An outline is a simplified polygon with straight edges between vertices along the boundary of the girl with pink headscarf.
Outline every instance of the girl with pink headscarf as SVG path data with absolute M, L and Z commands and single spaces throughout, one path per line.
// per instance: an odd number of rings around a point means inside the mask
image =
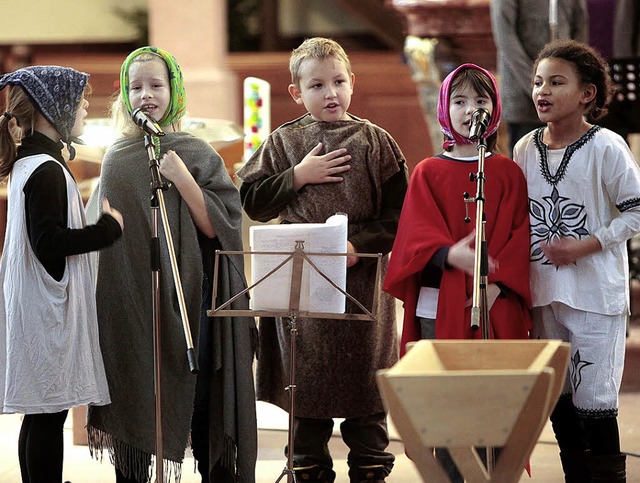
M 530 328 L 529 249 L 529 227 L 526 182 L 520 169 L 512 160 L 498 153 L 496 145 L 501 106 L 495 79 L 490 72 L 474 64 L 463 64 L 448 75 L 442 83 L 438 105 L 438 118 L 444 137 L 443 152 L 420 162 L 413 171 L 404 204 L 383 289 L 404 302 L 404 318 L 401 353 L 407 343 L 420 339 L 480 339 L 483 331 L 471 329 L 470 314 L 473 285 L 475 204 L 466 202 L 464 192 L 474 197 L 477 183 L 468 175 L 479 172 L 477 142 L 469 139 L 472 116 L 477 109 L 486 109 L 491 115 L 485 132 L 479 136 L 486 141 L 485 166 L 485 232 L 488 249 L 490 272 L 488 278 L 487 297 L 491 339 L 526 339 Z M 463 481 L 454 466 L 451 470 L 452 481 Z
M 481 333 L 470 328 L 470 299 L 472 292 L 474 226 L 475 210 L 466 203 L 462 193 L 475 194 L 476 182 L 470 179 L 469 173 L 477 173 L 478 165 L 477 142 L 468 139 L 472 113 L 481 107 L 492 115 L 483 136 L 487 145 L 485 157 L 485 195 L 486 237 L 492 271 L 489 275 L 488 300 L 490 310 L 491 336 L 495 338 L 524 338 L 528 337 L 530 294 L 528 280 L 528 265 L 529 231 L 526 184 L 521 171 L 512 160 L 498 153 L 496 145 L 501 106 L 495 80 L 491 73 L 474 64 L 463 64 L 449 74 L 442 83 L 438 105 L 438 117 L 444 137 L 443 152 L 420 162 L 413 172 L 404 205 L 388 271 L 384 283 L 384 289 L 406 303 L 402 340 L 403 344 L 422 338 L 468 339 L 481 337 Z

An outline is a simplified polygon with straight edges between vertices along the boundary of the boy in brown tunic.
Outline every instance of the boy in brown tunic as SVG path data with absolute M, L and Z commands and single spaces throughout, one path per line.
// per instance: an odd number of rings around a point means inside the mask
M 283 223 L 322 223 L 337 212 L 348 214 L 348 253 L 383 253 L 383 274 L 393 242 L 407 185 L 407 175 L 404 157 L 393 138 L 381 128 L 348 113 L 355 78 L 344 50 L 333 39 L 311 38 L 293 51 L 290 60 L 292 79 L 289 92 L 296 103 L 304 106 L 308 113 L 277 128 L 236 175 L 243 181 L 240 191 L 244 209 L 253 220 L 266 221 L 279 217 Z M 389 443 L 384 409 L 376 384 L 376 371 L 393 365 L 398 359 L 394 299 L 386 293 L 377 293 L 377 320 L 372 322 L 324 319 L 300 319 L 298 325 L 294 459 L 297 478 L 307 481 L 334 482 L 335 475 L 327 444 L 332 433 L 333 418 L 346 418 L 341 427 L 343 439 L 350 449 L 348 457 L 350 481 L 355 482 L 381 482 L 390 473 L 395 456 L 385 450 Z M 258 398 L 288 410 L 288 396 L 284 389 L 289 379 L 289 330 L 281 320 L 262 319 L 260 323 L 260 354 L 257 373 Z M 347 291 L 362 303 L 371 304 L 377 265 L 372 258 L 348 257 Z M 347 301 L 347 313 L 359 313 L 357 309 Z

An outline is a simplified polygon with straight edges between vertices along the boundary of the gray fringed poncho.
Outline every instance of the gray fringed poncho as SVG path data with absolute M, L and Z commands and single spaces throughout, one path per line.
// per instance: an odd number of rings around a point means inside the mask
M 147 153 L 142 138 L 125 138 L 117 141 L 106 153 L 102 168 L 100 195 L 123 214 L 125 227 L 122 238 L 110 248 L 100 253 L 97 284 L 97 303 L 100 340 L 112 402 L 109 406 L 90 408 L 88 419 L 89 442 L 92 452 L 108 451 L 113 463 L 126 474 L 134 474 L 141 482 L 149 478 L 149 464 L 155 451 L 155 405 L 153 367 L 153 326 L 150 257 L 151 222 L 150 197 L 150 173 Z M 213 348 L 212 376 L 210 382 L 210 464 L 226 467 L 242 483 L 255 481 L 257 438 L 252 364 L 257 337 L 254 318 L 212 318 Z M 196 376 L 190 373 L 186 353 L 187 348 L 161 220 L 159 229 L 161 264 L 162 405 L 164 450 L 166 480 L 173 475 L 179 481 L 181 464 L 189 440 Z M 180 156 L 202 189 L 207 210 L 223 250 L 242 250 L 240 199 L 219 155 L 203 140 L 183 132 L 166 134 L 162 139 L 162 153 L 172 149 Z M 194 344 L 197 349 L 203 279 L 203 260 L 196 227 L 177 189 L 172 185 L 164 194 L 167 214 L 173 238 Z M 219 265 L 219 292 L 239 293 L 245 286 L 242 256 L 234 256 Z M 235 309 L 248 308 L 248 299 L 242 298 L 231 307 Z

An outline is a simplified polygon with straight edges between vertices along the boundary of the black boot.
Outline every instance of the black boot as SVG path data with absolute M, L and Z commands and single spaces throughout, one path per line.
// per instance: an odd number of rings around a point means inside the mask
M 372 465 L 370 466 L 352 467 L 349 472 L 350 482 L 355 483 L 384 483 L 386 477 L 391 471 L 383 465 Z
M 591 478 L 588 466 L 588 451 L 572 450 L 568 450 L 560 452 L 560 457 L 565 478 L 565 483 L 591 483 Z
M 451 483 L 464 483 L 464 478 L 459 471 L 452 457 L 447 448 L 443 447 L 435 447 L 435 453 L 436 459 L 447 475 Z M 480 457 L 485 459 L 483 460 L 486 464 L 486 451 L 478 450 Z
M 299 467 L 295 467 L 294 471 L 297 481 L 301 482 L 328 483 L 333 483 L 335 479 L 335 472 L 332 470 L 327 468 L 323 468 L 318 465 L 311 465 L 313 466 Z
M 588 462 L 592 480 L 590 481 L 601 483 L 626 482 L 626 454 L 618 454 L 616 455 L 605 455 L 591 456 Z
M 550 417 L 555 436 L 560 450 L 560 456 L 565 477 L 565 482 L 570 483 L 588 483 L 591 481 L 589 477 L 586 455 L 589 447 L 583 421 L 579 416 L 573 404 L 571 394 L 564 394 L 559 399 Z

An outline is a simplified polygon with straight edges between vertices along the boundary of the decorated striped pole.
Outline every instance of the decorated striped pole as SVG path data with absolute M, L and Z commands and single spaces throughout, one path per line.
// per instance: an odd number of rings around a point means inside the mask
M 246 162 L 253 154 L 270 133 L 270 85 L 267 81 L 253 77 L 247 77 L 244 81 L 244 132 L 245 136 L 244 143 L 244 161 Z

